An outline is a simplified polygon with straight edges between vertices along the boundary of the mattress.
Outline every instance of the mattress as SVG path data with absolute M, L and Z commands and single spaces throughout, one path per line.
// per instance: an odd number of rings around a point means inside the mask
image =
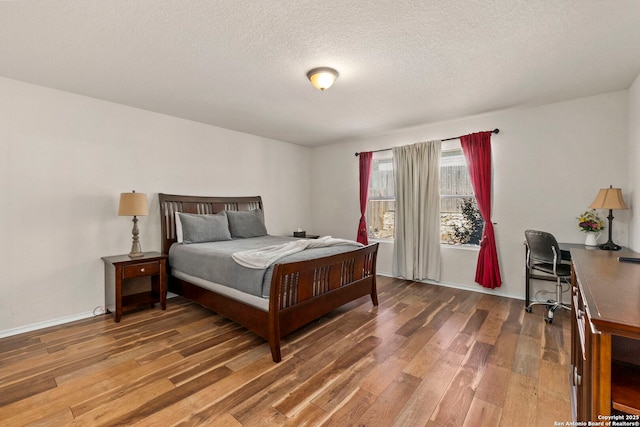
M 220 285 L 260 298 L 268 298 L 270 293 L 270 287 L 274 264 L 266 269 L 256 269 L 245 267 L 237 263 L 232 257 L 233 253 L 248 250 L 259 249 L 264 247 L 286 243 L 296 238 L 290 237 L 268 235 L 259 237 L 212 242 L 188 244 L 173 243 L 169 251 L 169 262 L 173 276 L 177 271 L 183 275 L 183 279 L 193 282 L 200 281 L 196 285 L 207 287 L 212 290 L 214 285 Z M 279 259 L 278 263 L 294 262 L 323 257 L 358 249 L 359 245 L 342 245 L 308 249 Z M 199 280 L 188 280 L 193 277 Z M 208 282 L 211 286 L 203 286 Z

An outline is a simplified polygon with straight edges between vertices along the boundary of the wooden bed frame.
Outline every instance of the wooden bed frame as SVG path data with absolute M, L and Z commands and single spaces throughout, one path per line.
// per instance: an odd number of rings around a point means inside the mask
M 242 302 L 203 288 L 189 282 L 171 276 L 171 267 L 168 263 L 168 282 L 170 291 L 190 299 L 240 324 L 268 341 L 274 362 L 281 361 L 280 339 L 296 329 L 349 302 L 366 295 L 370 295 L 373 305 L 378 306 L 376 283 L 376 264 L 378 243 L 349 252 L 305 261 L 275 264 L 271 285 L 268 312 Z M 170 195 L 160 193 L 159 197 L 162 243 L 162 254 L 168 254 L 171 244 L 176 243 L 175 212 L 211 214 L 224 210 L 243 211 L 263 208 L 261 197 L 209 197 Z

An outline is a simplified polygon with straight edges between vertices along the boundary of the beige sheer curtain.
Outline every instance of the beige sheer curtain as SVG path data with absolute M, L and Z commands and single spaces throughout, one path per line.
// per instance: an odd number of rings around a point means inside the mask
M 440 199 L 439 186 L 441 141 L 431 141 L 393 148 L 393 157 L 396 191 L 395 231 L 393 263 L 393 272 L 394 276 L 412 280 L 440 280 Z

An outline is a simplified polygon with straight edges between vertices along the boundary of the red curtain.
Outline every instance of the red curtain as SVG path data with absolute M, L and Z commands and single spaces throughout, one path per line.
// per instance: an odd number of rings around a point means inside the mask
M 368 242 L 368 232 L 366 220 L 366 210 L 368 198 L 368 192 L 372 160 L 372 152 L 359 152 L 359 175 L 360 185 L 359 189 L 360 199 L 360 209 L 361 215 L 358 227 L 357 236 L 357 241 L 367 246 Z
M 491 220 L 491 184 L 492 180 L 491 151 L 491 131 L 486 131 L 460 137 L 462 147 L 465 157 L 479 210 L 484 222 L 484 226 L 477 265 L 475 281 L 486 288 L 496 288 L 501 286 L 501 277 L 497 253 L 493 224 Z

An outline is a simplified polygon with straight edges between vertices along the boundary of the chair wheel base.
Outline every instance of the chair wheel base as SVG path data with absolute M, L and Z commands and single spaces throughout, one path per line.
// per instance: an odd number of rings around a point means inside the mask
M 544 319 L 547 324 L 552 324 L 553 320 L 553 318 L 546 318 Z

